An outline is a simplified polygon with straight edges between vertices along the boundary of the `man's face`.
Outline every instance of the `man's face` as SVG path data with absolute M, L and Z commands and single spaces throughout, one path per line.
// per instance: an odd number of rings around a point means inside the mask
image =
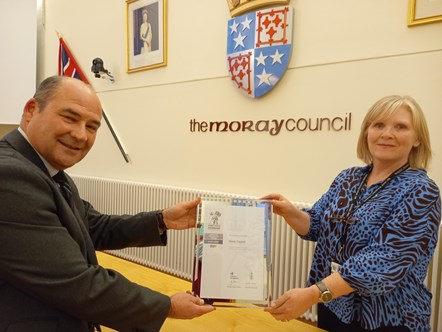
M 41 110 L 37 101 L 33 98 L 29 100 L 24 109 L 24 117 L 23 128 L 27 135 L 32 146 L 54 167 L 61 170 L 71 167 L 84 158 L 89 151 L 93 146 L 100 123 L 102 114 L 101 104 L 96 94 L 92 91 L 80 81 L 73 80 L 65 81 L 58 88 L 54 95 L 47 103 L 44 110 Z

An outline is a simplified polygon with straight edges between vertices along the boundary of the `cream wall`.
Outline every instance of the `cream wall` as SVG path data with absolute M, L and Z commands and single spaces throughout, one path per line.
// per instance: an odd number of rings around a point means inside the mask
M 85 160 L 70 170 L 71 174 L 95 176 L 259 196 L 277 191 L 296 201 L 312 202 L 318 199 L 341 169 L 360 164 L 355 155 L 356 142 L 362 117 L 375 100 L 387 94 L 410 94 L 418 100 L 426 113 L 430 128 L 434 154 L 430 176 L 442 185 L 442 148 L 441 144 L 442 106 L 442 22 L 407 28 L 408 1 L 398 0 L 331 1 L 327 0 L 308 1 L 292 0 L 291 5 L 295 8 L 294 49 L 288 70 L 274 90 L 260 99 L 251 99 L 238 92 L 229 79 L 226 64 L 227 21 L 230 17 L 226 1 L 178 0 L 168 0 L 168 63 L 166 67 L 130 74 L 126 74 L 126 6 L 124 0 L 46 0 L 43 25 L 40 30 L 38 79 L 57 73 L 58 41 L 56 31 L 61 33 L 99 95 L 105 110 L 130 157 L 130 163 L 125 162 L 108 129 L 104 124 L 93 149 Z M 282 132 L 276 136 L 263 133 L 190 133 L 189 119 L 200 121 L 270 120 L 275 119 L 342 116 L 352 112 L 352 130 L 339 132 Z M 114 74 L 116 83 L 93 77 L 89 67 L 96 56 L 102 58 L 106 68 Z
M 37 31 L 36 27 L 37 13 L 37 0 L 22 0 L 18 1 L 0 1 L 0 52 L 1 56 L 0 67 L 1 80 L 0 81 L 0 135 L 7 127 L 2 128 L 3 125 L 15 125 L 19 123 L 21 116 L 22 105 L 35 90 L 36 86 L 36 76 L 37 56 L 36 52 L 37 44 Z

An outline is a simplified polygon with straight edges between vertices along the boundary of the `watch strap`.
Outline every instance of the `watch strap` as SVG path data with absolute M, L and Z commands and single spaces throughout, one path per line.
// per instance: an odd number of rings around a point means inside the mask
M 158 225 L 159 234 L 161 235 L 166 232 L 167 228 L 168 229 L 164 221 L 163 210 L 160 210 L 156 212 L 156 217 Z
M 323 303 L 329 303 L 333 298 L 331 291 L 328 288 L 323 281 L 318 281 L 315 285 L 317 286 L 320 292 L 319 301 Z
M 325 285 L 323 281 L 319 281 L 315 284 L 319 289 L 321 294 L 327 291 L 329 291 L 329 290 L 326 285 Z

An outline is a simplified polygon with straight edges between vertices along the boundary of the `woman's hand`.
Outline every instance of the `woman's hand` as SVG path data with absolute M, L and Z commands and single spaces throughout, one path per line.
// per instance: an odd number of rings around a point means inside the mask
M 278 215 L 282 216 L 290 227 L 298 233 L 298 234 L 303 235 L 307 234 L 310 228 L 310 216 L 305 212 L 299 209 L 293 205 L 290 201 L 280 194 L 273 193 L 265 196 L 260 199 L 266 200 L 270 200 L 273 207 L 273 212 Z
M 318 302 L 319 296 L 319 291 L 316 286 L 312 286 L 307 288 L 295 288 L 288 291 L 284 293 L 281 297 L 274 301 L 270 307 L 266 307 L 264 311 L 268 312 L 276 319 L 282 321 L 287 321 L 298 318 L 302 315 L 312 306 Z
M 283 196 L 280 194 L 273 193 L 275 194 L 270 194 L 263 197 L 260 199 L 266 200 L 270 200 L 272 201 L 273 211 L 274 213 L 279 215 L 285 218 L 286 216 L 290 216 L 294 211 L 296 209 L 292 203 Z

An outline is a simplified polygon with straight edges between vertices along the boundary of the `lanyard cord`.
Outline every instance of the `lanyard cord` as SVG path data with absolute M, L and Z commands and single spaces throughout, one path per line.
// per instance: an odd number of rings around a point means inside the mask
M 392 180 L 397 176 L 409 168 L 409 164 L 408 162 L 402 166 L 391 174 L 381 183 L 379 187 L 375 190 L 365 199 L 358 203 L 358 200 L 361 193 L 362 188 L 366 183 L 368 177 L 371 171 L 367 172 L 364 176 L 351 200 L 350 205 L 345 214 L 344 218 L 341 219 L 343 226 L 343 230 L 339 241 L 340 247 L 338 253 L 338 259 L 342 258 L 343 249 L 345 245 L 347 238 L 347 234 L 349 225 L 354 224 L 358 219 L 352 217 L 356 210 L 360 208 L 364 204 L 370 200 L 378 193 Z

